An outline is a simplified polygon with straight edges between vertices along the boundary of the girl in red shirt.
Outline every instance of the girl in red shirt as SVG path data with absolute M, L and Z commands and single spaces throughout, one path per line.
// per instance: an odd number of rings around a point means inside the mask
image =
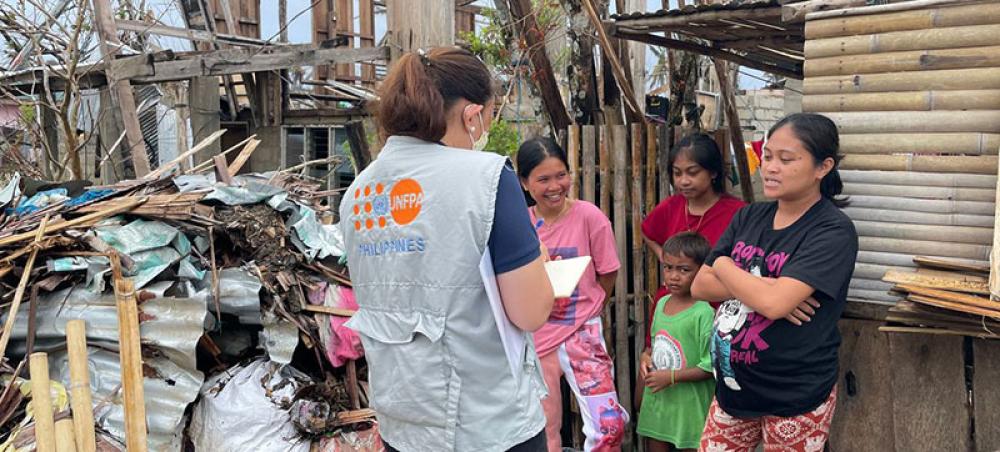
M 671 237 L 682 232 L 692 231 L 701 234 L 714 246 L 728 226 L 736 212 L 747 204 L 725 192 L 724 167 L 723 155 L 714 140 L 706 134 L 694 134 L 683 138 L 670 152 L 668 163 L 670 182 L 676 194 L 665 199 L 648 214 L 641 226 L 644 242 L 662 263 L 662 244 Z M 658 300 L 667 294 L 666 288 L 661 286 L 652 300 Z M 650 347 L 649 336 L 646 335 L 646 348 Z

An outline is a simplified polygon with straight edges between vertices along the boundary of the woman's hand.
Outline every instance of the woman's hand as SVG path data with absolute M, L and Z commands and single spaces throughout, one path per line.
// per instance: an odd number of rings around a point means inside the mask
M 543 242 L 539 241 L 539 248 L 542 260 L 543 263 L 551 260 L 549 252 L 547 248 Z
M 811 321 L 811 316 L 815 314 L 815 310 L 819 308 L 820 304 L 814 297 L 810 296 L 801 302 L 799 304 L 790 314 L 785 317 L 785 320 L 797 326 L 801 326 L 806 322 Z
M 658 392 L 672 385 L 673 384 L 672 379 L 673 379 L 671 370 L 656 370 L 648 373 L 644 381 L 645 385 L 654 393 Z

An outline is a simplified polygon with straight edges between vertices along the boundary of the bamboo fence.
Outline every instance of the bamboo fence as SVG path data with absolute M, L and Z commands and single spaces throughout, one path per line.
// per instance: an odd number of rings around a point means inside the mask
M 882 280 L 887 271 L 910 271 L 917 267 L 913 259 L 916 255 L 952 259 L 975 265 L 987 265 L 994 240 L 998 155 L 1000 148 L 1000 1 L 971 3 L 916 3 L 815 13 L 806 15 L 803 110 L 825 114 L 836 122 L 841 134 L 845 191 L 853 203 L 844 211 L 854 220 L 860 237 L 860 251 L 849 296 L 856 301 L 895 302 L 901 295 L 888 293 L 893 283 Z

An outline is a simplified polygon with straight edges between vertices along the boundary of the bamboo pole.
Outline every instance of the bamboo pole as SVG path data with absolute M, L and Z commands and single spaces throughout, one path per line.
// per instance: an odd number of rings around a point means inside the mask
M 896 266 L 901 267 L 908 266 L 912 267 L 915 256 L 914 254 L 886 252 L 872 251 L 865 251 L 861 250 L 858 254 L 857 262 L 875 265 Z M 964 262 L 971 264 L 989 266 L 988 261 L 965 259 Z
M 611 152 L 609 149 L 612 145 L 610 144 L 611 136 L 611 126 L 598 127 L 599 133 L 599 163 L 600 207 L 604 214 L 609 217 L 611 216 L 611 194 L 612 182 L 610 173 L 611 161 Z
M 73 419 L 69 418 L 64 418 L 55 422 L 55 438 L 56 450 L 59 452 L 76 452 L 77 450 L 74 432 Z
M 596 204 L 597 198 L 595 191 L 596 189 L 596 169 L 597 163 L 595 150 L 597 143 L 597 131 L 594 125 L 584 125 L 582 129 L 582 192 L 581 199 Z
M 16 317 L 26 289 L 27 284 L 31 277 L 32 270 L 39 251 L 37 245 L 41 240 L 44 234 L 49 217 L 47 213 L 36 230 L 29 234 L 34 234 L 34 240 L 31 252 L 26 262 L 17 287 L 3 327 L 3 331 L 0 335 L 0 361 L 4 357 L 14 326 Z
M 845 169 L 858 169 L 892 171 L 921 171 L 983 174 L 996 174 L 995 169 L 998 160 L 996 156 L 936 156 L 914 155 L 847 155 L 842 160 L 841 167 Z
M 840 149 L 843 154 L 887 154 L 902 153 L 947 154 L 997 155 L 1000 144 L 1000 134 L 974 133 L 903 133 L 871 134 L 840 134 Z
M 841 170 L 840 174 L 843 181 L 847 183 L 918 186 L 925 187 L 972 188 L 987 189 L 993 191 L 999 178 L 993 175 L 958 174 L 944 173 L 883 172 L 850 170 Z
M 937 28 L 866 35 L 807 40 L 804 46 L 805 59 L 826 57 L 920 50 L 945 49 L 1000 45 L 1000 24 L 991 24 L 942 28 Z
M 657 168 L 658 137 L 657 130 L 657 124 L 647 124 L 646 148 L 646 192 L 644 202 L 644 214 L 648 215 L 656 205 L 657 199 L 656 184 L 658 179 Z M 645 267 L 647 272 L 646 287 L 648 292 L 654 293 L 659 286 L 659 265 L 658 258 L 652 253 L 646 252 L 647 257 Z M 640 234 L 632 239 L 641 242 L 641 223 L 640 225 Z M 651 300 L 651 304 L 655 305 L 658 300 Z
M 849 206 L 841 210 L 853 220 L 858 221 L 870 221 L 888 223 L 902 223 L 947 226 L 965 226 L 989 228 L 994 227 L 994 217 L 985 215 L 943 214 L 863 208 Z
M 935 133 L 939 132 L 1000 133 L 1000 111 L 941 111 L 913 112 L 897 111 L 895 112 L 836 112 L 822 113 L 837 124 L 840 134 L 891 133 Z
M 572 180 L 572 186 L 570 190 L 573 198 L 581 199 L 580 190 L 581 187 L 579 170 L 581 149 L 580 150 L 581 132 L 580 126 L 576 124 L 569 124 L 567 136 L 567 151 L 569 163 L 569 169 Z
M 913 186 L 882 184 L 854 183 L 846 183 L 843 192 L 846 195 L 893 196 L 926 199 L 943 199 L 961 201 L 970 201 L 993 202 L 995 197 L 994 190 L 970 188 L 954 188 L 927 186 Z
M 800 23 L 805 22 L 806 15 L 813 12 L 839 9 L 851 7 L 862 6 L 866 4 L 866 0 L 809 0 L 782 5 L 782 22 L 787 23 Z
M 948 226 L 915 224 L 906 224 L 895 222 L 865 221 L 855 220 L 854 224 L 859 236 L 870 237 L 877 237 L 912 240 L 934 241 L 944 243 L 963 243 L 979 245 L 991 245 L 993 238 L 993 227 Z
M 56 452 L 55 430 L 51 397 L 48 360 L 47 353 L 32 353 L 29 359 L 30 378 L 32 395 L 31 402 L 35 424 L 35 444 L 37 452 Z
M 805 77 L 845 75 L 934 70 L 1000 67 L 1000 46 L 982 46 L 956 49 L 908 51 L 863 55 L 856 55 L 809 59 L 803 63 L 803 72 Z
M 900 211 L 921 212 L 941 214 L 987 215 L 993 217 L 996 205 L 992 202 L 958 201 L 936 199 L 920 199 L 880 196 L 873 196 L 853 195 L 850 200 L 850 207 L 862 207 L 894 211 Z
M 845 10 L 813 13 L 808 15 L 805 27 L 805 36 L 806 40 L 844 36 L 860 35 L 932 28 L 992 24 L 1000 23 L 1000 4 L 990 3 L 914 10 L 852 17 L 824 18 L 823 15 L 844 14 Z M 870 12 L 872 9 L 853 8 L 854 12 Z M 902 2 L 905 6 L 914 6 L 917 2 Z
M 990 246 L 945 242 L 939 240 L 933 241 L 923 241 L 917 240 L 859 236 L 859 249 L 867 251 L 889 252 L 893 253 L 967 259 L 982 261 L 988 261 L 990 253 Z
M 644 349 L 644 341 L 646 324 L 645 317 L 648 312 L 644 267 L 645 261 L 644 251 L 645 247 L 641 238 L 641 225 L 643 214 L 644 175 L 642 166 L 646 151 L 643 141 L 646 131 L 645 125 L 640 123 L 632 123 L 631 128 L 631 175 L 632 179 L 631 196 L 631 216 L 632 228 L 631 232 L 633 289 L 635 326 L 634 330 L 635 338 L 634 342 L 635 352 L 634 356 L 640 356 Z
M 817 77 L 813 76 L 803 79 L 803 92 L 807 95 L 834 94 L 938 90 L 965 90 L 1000 89 L 1000 68 L 985 68 L 953 69 L 869 74 L 854 74 Z
M 114 278 L 119 330 L 120 358 L 124 405 L 126 447 L 129 452 L 145 452 L 147 448 L 147 436 L 143 381 L 142 360 L 140 345 L 139 316 L 134 285 L 130 278 Z
M 85 321 L 81 319 L 75 319 L 67 322 L 66 329 L 70 376 L 70 399 L 75 430 L 76 448 L 79 452 L 94 452 L 96 448 L 96 439 L 94 426 L 93 407 L 90 383 Z
M 913 271 L 913 268 L 879 265 L 863 263 L 856 263 L 853 276 L 869 279 L 881 279 L 890 271 Z
M 628 332 L 629 328 L 628 275 L 628 254 L 626 242 L 628 211 L 626 206 L 628 202 L 627 165 L 628 145 L 625 125 L 610 126 L 611 144 L 610 151 L 613 157 L 614 176 L 614 225 L 617 253 L 623 268 L 617 272 L 615 288 L 615 363 L 619 401 L 626 412 L 631 412 L 631 381 L 629 343 Z
M 921 111 L 944 110 L 1000 110 L 1000 90 L 964 90 L 960 91 L 917 91 L 826 95 L 811 95 L 803 97 L 802 111 L 838 112 L 861 111 Z
M 849 288 L 870 291 L 883 291 L 887 292 L 891 290 L 894 284 L 875 279 L 867 279 L 854 276 L 849 283 Z

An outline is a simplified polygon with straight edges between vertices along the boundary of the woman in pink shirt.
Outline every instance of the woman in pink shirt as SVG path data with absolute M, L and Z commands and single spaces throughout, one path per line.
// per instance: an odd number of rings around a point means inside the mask
M 545 325 L 535 333 L 534 337 L 549 395 L 543 402 L 547 423 L 548 451 L 561 452 L 562 403 L 559 377 L 564 377 L 575 395 L 583 416 L 586 451 L 619 450 L 628 416 L 619 404 L 613 378 L 613 364 L 604 342 L 600 315 L 620 266 L 610 221 L 593 203 L 568 198 L 571 182 L 566 153 L 556 142 L 548 138 L 535 138 L 521 145 L 517 154 L 517 171 L 522 184 L 529 195 L 530 215 L 539 237 L 553 259 L 591 256 L 592 260 L 572 297 L 557 300 Z

